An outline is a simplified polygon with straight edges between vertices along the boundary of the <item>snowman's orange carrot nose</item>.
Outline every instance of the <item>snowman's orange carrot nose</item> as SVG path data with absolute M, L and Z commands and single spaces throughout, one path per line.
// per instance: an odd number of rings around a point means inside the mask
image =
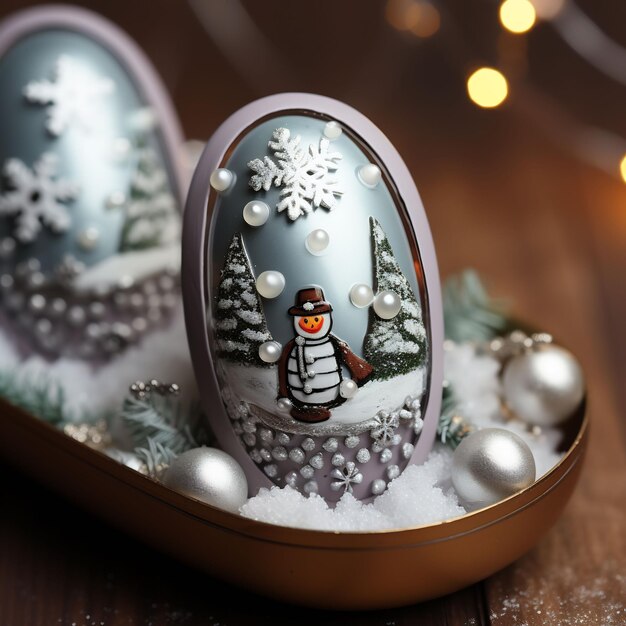
M 322 328 L 324 320 L 322 316 L 309 316 L 305 317 L 300 317 L 298 324 L 301 329 L 308 333 L 313 334 L 317 332 Z

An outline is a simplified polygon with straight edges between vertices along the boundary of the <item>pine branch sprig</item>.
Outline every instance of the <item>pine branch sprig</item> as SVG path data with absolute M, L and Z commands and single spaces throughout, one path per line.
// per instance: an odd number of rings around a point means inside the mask
M 26 381 L 12 371 L 0 371 L 0 395 L 10 403 L 39 418 L 48 423 L 58 426 L 67 421 L 64 411 L 65 397 L 65 391 L 59 383 L 42 374 L 35 378 Z
M 127 429 L 135 448 L 140 449 L 149 449 L 150 441 L 176 455 L 199 445 L 192 432 L 191 425 L 194 420 L 195 411 L 191 408 L 184 410 L 175 398 L 151 394 L 143 399 L 130 395 L 125 399 L 120 416 L 123 423 Z
M 477 272 L 471 269 L 467 269 L 457 275 L 452 276 L 447 279 L 443 287 L 443 300 L 445 337 L 456 342 L 473 341 L 487 341 L 500 334 L 509 326 L 509 320 L 506 315 L 506 306 L 504 302 L 492 299 L 488 294 Z

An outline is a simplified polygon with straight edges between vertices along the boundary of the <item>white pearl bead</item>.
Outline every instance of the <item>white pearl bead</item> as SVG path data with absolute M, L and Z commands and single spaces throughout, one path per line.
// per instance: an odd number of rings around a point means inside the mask
M 261 344 L 258 350 L 259 356 L 261 360 L 267 363 L 275 363 L 280 358 L 282 350 L 281 344 L 275 341 L 268 341 Z
M 353 380 L 349 379 L 344 379 L 340 385 L 340 393 L 341 397 L 348 399 L 354 397 L 358 390 L 358 386 Z
M 275 271 L 265 271 L 259 275 L 256 281 L 256 287 L 259 294 L 264 297 L 270 299 L 279 296 L 285 288 L 285 279 L 282 273 Z
M 78 237 L 78 243 L 81 248 L 86 251 L 90 251 L 95 248 L 99 240 L 100 235 L 98 229 L 94 227 L 89 227 L 81 232 Z
M 503 374 L 503 390 L 506 403 L 521 419 L 530 424 L 541 426 L 556 426 L 571 416 L 582 401 L 584 394 L 584 379 L 581 367 L 573 355 L 566 350 L 554 345 L 547 345 L 515 357 L 508 362 Z
M 258 227 L 264 225 L 268 220 L 270 212 L 269 206 L 265 203 L 260 201 L 251 201 L 246 204 L 243 210 L 243 219 L 249 226 Z
M 331 141 L 336 139 L 342 135 L 342 129 L 339 123 L 335 121 L 330 121 L 325 125 L 324 132 L 324 136 Z
M 323 229 L 317 229 L 310 232 L 306 238 L 305 245 L 308 252 L 316 256 L 319 256 L 325 253 L 330 243 L 330 238 L 328 232 Z
M 370 163 L 359 168 L 358 173 L 358 178 L 365 186 L 369 188 L 373 188 L 377 186 L 380 181 L 382 176 L 380 168 L 374 164 Z
M 372 288 L 365 284 L 355 284 L 350 290 L 349 295 L 350 301 L 355 307 L 362 308 L 369 306 L 374 301 L 374 294 Z
M 229 170 L 225 168 L 219 168 L 212 172 L 210 179 L 210 184 L 215 190 L 219 192 L 223 192 L 227 190 L 232 184 L 234 179 L 234 174 Z
M 401 308 L 401 299 L 395 292 L 386 290 L 378 293 L 374 301 L 373 307 L 376 314 L 381 318 L 387 320 L 394 318 L 399 312 Z

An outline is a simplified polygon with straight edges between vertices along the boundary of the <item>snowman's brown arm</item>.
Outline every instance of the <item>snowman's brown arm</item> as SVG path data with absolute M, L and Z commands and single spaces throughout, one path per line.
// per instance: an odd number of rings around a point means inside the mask
M 342 354 L 343 361 L 350 372 L 352 377 L 359 386 L 363 385 L 372 374 L 374 370 L 372 366 L 366 361 L 355 354 L 350 350 L 349 346 L 344 340 L 336 339 L 339 348 Z

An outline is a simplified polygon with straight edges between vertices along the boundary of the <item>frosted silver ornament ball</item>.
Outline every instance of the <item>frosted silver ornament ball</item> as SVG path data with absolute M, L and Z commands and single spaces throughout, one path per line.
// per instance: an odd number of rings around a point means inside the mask
M 453 485 L 462 501 L 474 508 L 490 505 L 516 493 L 532 484 L 536 475 L 536 468 L 533 455 L 527 444 L 517 435 L 509 430 L 497 428 L 487 428 L 475 432 L 464 438 L 454 452 L 451 475 Z
M 247 499 L 248 491 L 247 479 L 241 466 L 228 454 L 218 449 L 206 447 L 200 447 L 185 452 L 176 458 L 165 472 L 162 482 L 166 486 L 180 493 L 219 508 L 236 513 Z
M 583 400 L 585 385 L 582 370 L 576 359 L 569 351 L 552 344 L 545 344 L 512 358 L 505 368 L 503 375 L 503 393 L 506 404 L 522 420 L 530 424 L 540 426 L 555 426 L 570 417 Z

